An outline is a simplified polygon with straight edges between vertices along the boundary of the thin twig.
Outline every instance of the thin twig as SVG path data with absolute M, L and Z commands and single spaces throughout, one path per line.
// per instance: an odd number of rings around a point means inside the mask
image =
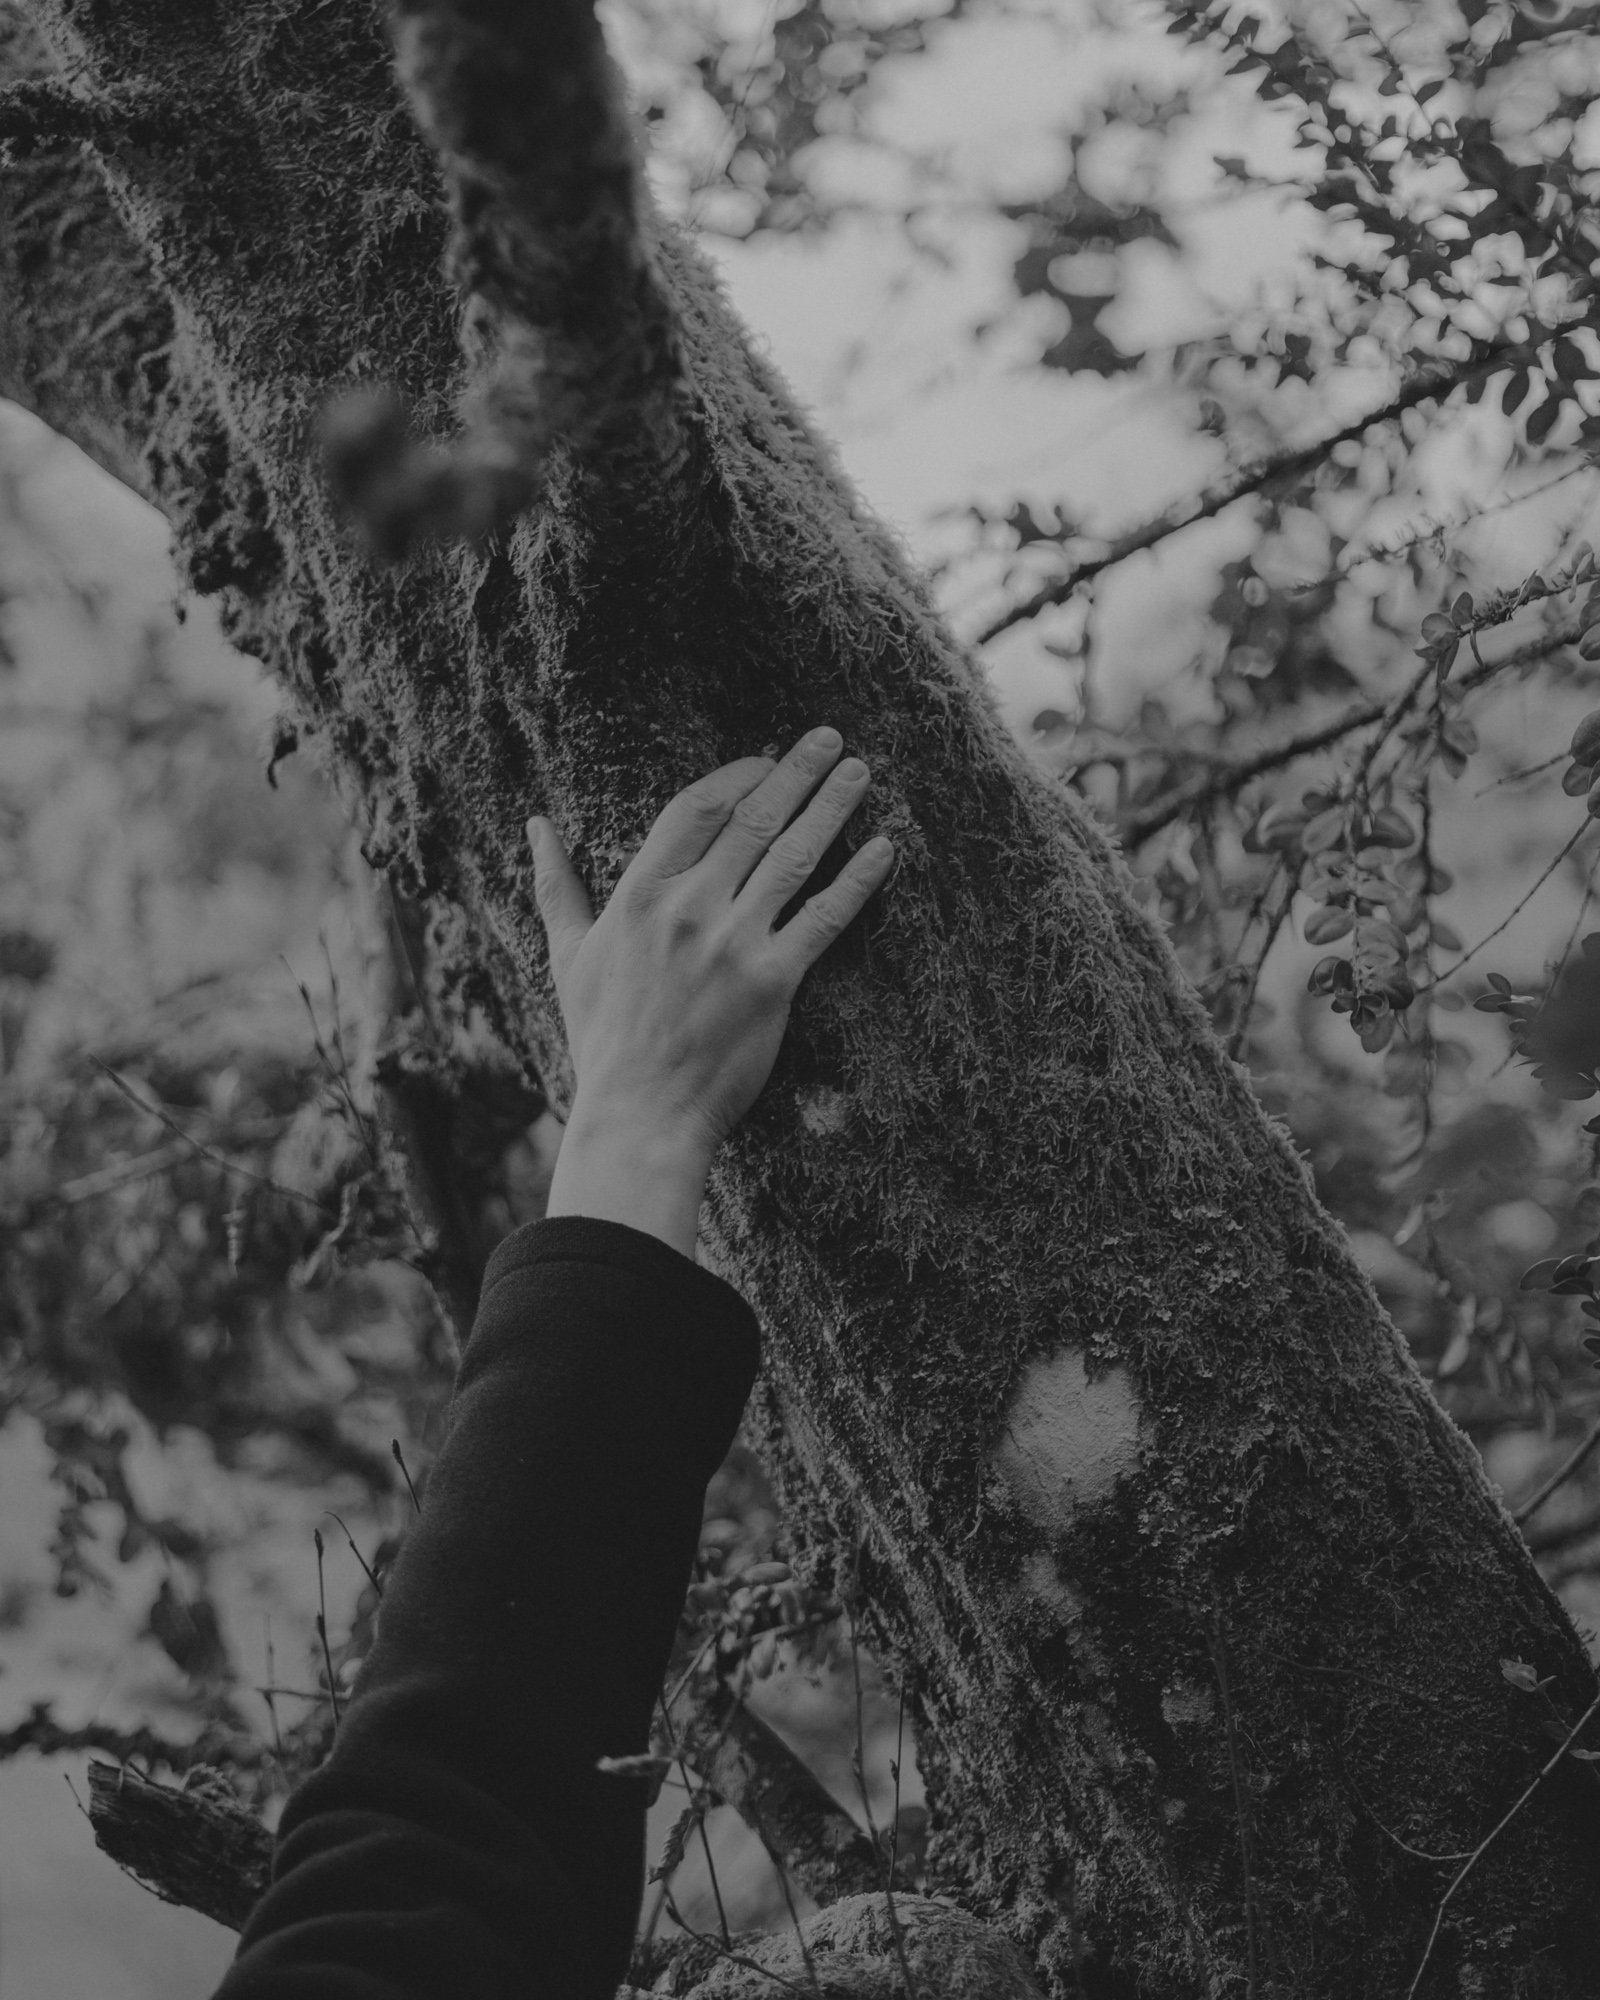
M 894 1785 L 894 1818 L 891 1835 L 890 1876 L 892 1881 L 897 1872 L 901 1809 L 900 1796 L 901 1762 L 903 1753 L 906 1687 L 902 1678 L 898 1703 L 896 1754 L 891 1766 Z
M 173 1141 L 130 1159 L 113 1164 L 60 1185 L 39 1205 L 74 1207 L 133 1182 L 153 1177 L 188 1156 L 189 1148 L 186 1141 Z
M 902 1928 L 894 1903 L 892 1867 L 875 1825 L 864 1775 L 863 1697 L 854 1604 L 859 1585 L 859 1545 L 850 1593 L 844 1602 L 850 1630 L 850 1645 L 855 1694 L 856 1736 L 852 1766 L 874 1848 L 884 1860 L 886 1869 L 884 1886 L 886 1911 L 903 1979 L 906 1985 L 908 2000 L 919 2000 L 919 1993 L 909 1965 Z
M 420 1514 L 420 1502 L 403 1458 L 398 1439 L 391 1439 L 391 1452 L 402 1473 L 416 1512 Z
M 316 1618 L 316 1627 L 323 1648 L 329 1687 L 329 1696 L 332 1707 L 335 1727 L 340 1723 L 340 1711 L 327 1628 L 324 1581 L 324 1543 L 319 1529 L 314 1528 L 313 1537 L 317 1560 L 319 1599 L 319 1611 Z
M 1414 2000 L 1436 1944 L 1446 1909 L 1456 1892 L 1481 1856 L 1526 1803 L 1538 1787 L 1555 1767 L 1600 1708 L 1600 1696 L 1597 1696 L 1551 1757 L 1539 1771 L 1513 1805 L 1470 1854 L 1441 1897 L 1423 1955 L 1406 1995 L 1406 2000 Z
M 732 1950 L 709 1933 L 696 1930 L 685 1921 L 669 1890 L 666 1897 L 668 1908 L 674 1920 L 689 1937 L 708 1944 L 731 1963 L 764 1976 L 786 1990 L 799 1994 L 805 1999 L 805 1989 L 746 1955 Z
M 268 1708 L 273 1730 L 275 1749 L 281 1761 L 283 1754 L 280 1727 L 275 1705 L 275 1693 L 273 1686 L 276 1680 L 274 1651 L 271 1634 L 270 1613 L 264 1613 L 268 1687 L 259 1690 Z
M 1229 1060 L 1240 1061 L 1265 963 L 1298 895 L 1305 863 L 1302 858 L 1294 863 L 1280 906 L 1269 922 L 1264 940 L 1247 977 L 1245 991 L 1238 1005 L 1238 1014 L 1227 1044 Z
M 381 1600 L 383 1593 L 382 1586 L 375 1572 L 362 1555 L 347 1525 L 338 1514 L 328 1509 L 329 1517 L 335 1520 L 345 1534 L 352 1551 L 376 1594 Z
M 1592 823 L 1586 818 L 1544 871 L 1502 922 L 1418 992 L 1425 993 L 1443 984 L 1495 939 L 1505 931 L 1573 849 Z
M 705 1811 L 703 1807 L 698 1814 L 697 1820 L 724 1947 L 729 1947 L 731 1937 L 705 1822 Z M 664 1702 L 659 1694 L 657 1698 L 669 1745 L 675 1757 L 686 1788 L 695 1797 L 687 1765 L 677 1743 L 677 1738 Z
M 1069 598 L 1085 583 L 1134 554 L 1150 548 L 1183 529 L 1216 516 L 1226 508 L 1281 479 L 1292 478 L 1317 466 L 1339 445 L 1361 439 L 1368 430 L 1399 417 L 1420 404 L 1446 396 L 1475 377 L 1506 365 L 1519 352 L 1531 355 L 1581 321 L 1580 317 L 1544 333 L 1538 341 L 1488 342 L 1476 358 L 1421 371 L 1390 402 L 1306 446 L 1292 448 L 1227 475 L 1188 504 L 1175 507 L 1123 535 L 1111 538 L 1104 553 L 1081 563 L 990 621 L 972 640 L 974 647 L 983 647 L 1006 630 Z
M 1252 1825 L 1242 1775 L 1221 1618 L 1215 1614 L 1212 1621 L 1211 1650 L 1222 1703 L 1226 1741 L 1235 1805 L 1244 1886 L 1247 1956 L 1246 2000 L 1255 2000 L 1258 1992 L 1258 1957 L 1256 1892 Z
M 746 1804 L 750 1822 L 774 1866 L 811 1989 L 816 2000 L 822 2000 L 821 1988 L 813 1957 L 796 1909 L 787 1869 L 782 1855 L 767 1836 L 759 1811 L 752 1796 Z
M 1151 802 L 1116 818 L 1116 832 L 1125 845 L 1143 842 L 1181 816 L 1190 807 L 1213 799 L 1233 796 L 1251 780 L 1337 742 L 1361 728 L 1385 723 L 1397 699 L 1365 701 L 1331 721 L 1308 729 L 1282 742 L 1234 761 L 1217 758 L 1212 752 L 1186 753 L 1203 755 L 1212 768 L 1185 780 Z M 1574 642 L 1579 632 L 1569 619 L 1529 643 L 1452 678 L 1451 686 L 1463 696 L 1500 674 L 1535 664 Z M 1412 683 L 1401 695 L 1407 703 L 1416 691 Z
M 163 1109 L 140 1096 L 116 1071 L 97 1056 L 90 1054 L 89 1059 L 134 1106 L 155 1119 L 181 1139 L 196 1153 L 230 1174 L 263 1187 L 284 1198 L 302 1203 L 328 1218 L 336 1220 L 336 1212 L 317 1198 L 241 1166 L 194 1137 Z
M 1600 1420 L 1597 1420 L 1571 1455 L 1512 1516 L 1513 1522 L 1520 1527 L 1550 1498 L 1557 1489 L 1579 1470 L 1600 1443 Z
M 708 1636 L 664 1700 L 669 1709 L 675 1705 L 678 1699 L 716 1642 L 719 1635 L 714 1629 Z

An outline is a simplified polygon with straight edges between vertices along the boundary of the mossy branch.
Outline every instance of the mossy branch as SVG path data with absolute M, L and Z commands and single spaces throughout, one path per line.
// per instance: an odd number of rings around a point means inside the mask
M 641 169 L 621 81 L 587 0 L 530 8 L 496 0 L 397 0 L 391 15 L 398 70 L 413 111 L 443 170 L 453 222 L 447 266 L 462 298 L 462 347 L 478 374 L 461 438 L 448 449 L 411 440 L 403 404 L 382 390 L 345 397 L 325 417 L 325 449 L 332 483 L 380 553 L 399 560 L 424 536 L 480 538 L 539 497 L 553 449 L 629 439 L 668 452 L 677 423 L 674 393 L 682 373 L 674 316 L 642 226 Z
M 712 1789 L 744 1818 L 794 1883 L 820 1903 L 881 1887 L 884 1863 L 873 1844 L 784 1741 L 757 1716 L 718 1675 L 694 1676 L 672 1711 L 671 1722 L 682 1751 Z
M 172 128 L 171 114 L 152 91 L 136 89 L 90 97 L 51 77 L 10 82 L 0 93 L 0 150 L 15 160 L 84 143 L 103 144 L 116 137 L 146 143 Z

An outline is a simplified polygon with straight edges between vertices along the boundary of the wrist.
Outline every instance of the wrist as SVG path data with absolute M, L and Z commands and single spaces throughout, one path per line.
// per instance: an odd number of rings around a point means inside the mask
M 585 1098 L 580 1088 L 563 1134 L 550 1187 L 546 1215 L 580 1215 L 615 1221 L 657 1236 L 687 1256 L 693 1256 L 700 1207 L 713 1150 L 701 1136 L 679 1125 L 657 1125 L 636 1110 Z

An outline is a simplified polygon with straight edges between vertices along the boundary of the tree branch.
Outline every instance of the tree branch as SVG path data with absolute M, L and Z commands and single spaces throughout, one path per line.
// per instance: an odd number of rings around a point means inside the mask
M 0 1763 L 29 1750 L 45 1756 L 67 1755 L 89 1750 L 105 1752 L 125 1761 L 136 1757 L 150 1764 L 160 1763 L 177 1772 L 185 1772 L 206 1756 L 219 1754 L 216 1742 L 203 1737 L 198 1743 L 182 1744 L 160 1736 L 146 1726 L 127 1731 L 110 1724 L 94 1722 L 67 1728 L 56 1721 L 49 1702 L 35 1702 L 26 1720 L 0 1732 Z M 230 1740 L 227 1751 L 229 1761 L 242 1769 L 260 1761 L 260 1747 L 243 1740 Z
M 684 1693 L 673 1706 L 671 1721 L 684 1754 L 706 1782 L 754 1828 L 794 1882 L 820 1903 L 882 1887 L 884 1859 L 854 1821 L 776 1732 L 743 1703 L 719 1675 L 691 1676 Z
M 1395 700 L 1361 702 L 1332 720 L 1220 768 L 1214 764 L 1152 801 L 1125 814 L 1118 821 L 1117 832 L 1125 845 L 1136 845 L 1166 827 L 1192 807 L 1236 795 L 1252 779 L 1341 740 L 1360 729 L 1383 720 L 1395 706 Z M 1470 693 L 1500 672 L 1531 664 L 1574 642 L 1579 632 L 1569 620 L 1552 631 L 1497 659 L 1477 665 L 1456 677 L 1453 684 L 1460 693 Z
M 163 1900 L 195 1910 L 238 1932 L 268 1885 L 274 1837 L 262 1821 L 234 1800 L 224 1780 L 196 1775 L 184 1789 L 156 1782 L 127 1767 L 95 1761 L 89 1766 L 90 1818 L 99 1848 Z
M 1003 632 L 1070 598 L 1082 585 L 1132 555 L 1153 546 L 1186 527 L 1214 517 L 1230 505 L 1281 480 L 1289 480 L 1321 463 L 1338 445 L 1360 439 L 1372 427 L 1395 420 L 1410 409 L 1445 396 L 1478 375 L 1509 364 L 1518 354 L 1530 356 L 1567 327 L 1562 327 L 1531 341 L 1478 343 L 1478 353 L 1466 362 L 1455 361 L 1422 370 L 1391 402 L 1312 444 L 1284 451 L 1240 469 L 1206 489 L 1194 499 L 1177 505 L 1113 541 L 1103 554 L 1082 563 L 1000 615 L 974 637 L 973 645 L 982 647 Z
M 650 435 L 658 453 L 672 442 L 682 368 L 673 314 L 642 225 L 641 171 L 623 87 L 587 0 L 516 9 L 499 0 L 396 0 L 392 13 L 398 71 L 418 123 L 437 155 L 448 186 L 453 227 L 447 267 L 467 303 L 461 342 L 470 363 L 488 363 L 461 439 L 447 451 L 408 442 L 403 408 L 386 394 L 351 397 L 329 412 L 325 441 L 334 484 L 379 551 L 398 559 L 424 534 L 480 537 L 538 498 L 553 449 Z

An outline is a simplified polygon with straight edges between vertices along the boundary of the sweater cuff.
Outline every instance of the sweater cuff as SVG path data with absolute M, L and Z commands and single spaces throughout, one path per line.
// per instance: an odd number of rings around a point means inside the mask
M 635 1276 L 683 1300 L 682 1332 L 699 1358 L 727 1365 L 730 1347 L 753 1377 L 759 1356 L 759 1326 L 751 1306 L 730 1283 L 651 1233 L 607 1219 L 564 1214 L 521 1225 L 499 1243 L 485 1267 L 479 1302 L 480 1314 L 496 1284 L 511 1274 L 541 1263 L 586 1263 Z

